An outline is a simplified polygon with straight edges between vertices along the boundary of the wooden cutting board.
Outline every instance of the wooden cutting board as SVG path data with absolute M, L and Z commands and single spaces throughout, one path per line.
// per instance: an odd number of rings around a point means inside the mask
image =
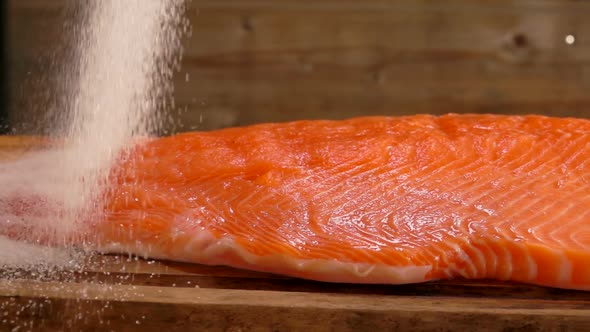
M 172 262 L 151 261 L 121 256 L 97 256 L 88 258 L 83 270 L 62 272 L 41 276 L 25 271 L 14 279 L 14 272 L 0 271 L 0 331 L 57 331 L 103 330 L 108 331 L 228 331 L 414 331 L 590 331 L 590 292 L 562 290 L 510 283 L 453 281 L 396 286 L 333 284 L 307 281 L 223 267 L 213 267 Z M 17 159 L 25 150 L 38 149 L 45 144 L 42 139 L 29 137 L 0 137 L 0 159 Z

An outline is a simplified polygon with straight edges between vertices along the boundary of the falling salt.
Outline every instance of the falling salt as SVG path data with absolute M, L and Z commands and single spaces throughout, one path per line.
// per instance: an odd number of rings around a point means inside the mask
M 181 53 L 181 38 L 186 29 L 184 0 L 95 0 L 80 2 L 83 7 L 73 42 L 71 55 L 54 61 L 63 62 L 62 71 L 56 74 L 62 86 L 57 90 L 66 92 L 58 98 L 59 116 L 55 117 L 51 134 L 59 144 L 48 150 L 27 153 L 16 160 L 0 161 L 0 272 L 11 279 L 23 277 L 42 278 L 57 271 L 62 279 L 75 277 L 75 271 L 82 271 L 89 254 L 80 250 L 79 243 L 72 242 L 72 235 L 84 234 L 89 217 L 103 206 L 99 194 L 116 159 L 132 146 L 135 138 L 159 133 L 166 121 L 161 112 L 172 106 L 172 75 L 179 66 Z M 12 324 L 12 330 L 30 330 L 33 322 L 19 321 L 19 317 L 3 317 L 2 323 Z M 37 311 L 42 306 L 29 303 L 13 310 L 19 315 Z M 84 298 L 98 298 L 86 287 L 79 291 Z M 92 313 L 81 309 L 74 318 L 82 320 Z M 60 293 L 76 294 L 74 289 L 60 286 Z M 1 305 L 12 306 L 18 305 L 12 297 Z M 70 323 L 64 322 L 63 330 L 71 330 Z M 52 248 L 43 244 L 48 242 L 55 244 Z M 106 302 L 105 310 L 112 308 Z M 49 298 L 45 304 L 51 305 Z
M 187 26 L 184 16 L 185 6 L 184 0 L 101 0 L 85 2 L 73 43 L 74 52 L 64 59 L 59 81 L 66 93 L 60 96 L 59 108 L 62 112 L 56 117 L 52 135 L 64 144 L 47 151 L 30 153 L 17 160 L 0 162 L 0 234 L 8 235 L 21 234 L 30 242 L 49 239 L 62 247 L 70 247 L 72 235 L 84 232 L 86 220 L 102 206 L 99 195 L 115 159 L 133 144 L 134 138 L 158 133 L 165 121 L 161 114 L 171 104 L 173 72 L 179 67 L 181 52 L 181 38 Z M 60 249 L 54 252 L 40 246 L 15 243 L 0 239 L 0 264 L 19 264 L 41 259 L 71 261 L 71 256 Z M 35 203 L 34 207 L 15 211 L 14 206 L 24 202 Z M 18 259 L 11 258 L 8 252 L 19 252 Z M 21 250 L 13 249 L 22 244 Z
M 65 96 L 68 109 L 65 120 L 70 125 L 65 128 L 69 143 L 65 154 L 61 160 L 64 172 L 74 179 L 63 193 L 63 201 L 77 218 L 80 211 L 84 214 L 100 205 L 96 197 L 115 159 L 123 151 L 130 146 L 134 137 L 156 133 L 162 125 L 158 110 L 169 96 L 172 88 L 171 78 L 178 61 L 181 34 L 178 29 L 184 9 L 183 0 L 152 1 L 138 0 L 103 0 L 89 3 L 91 13 L 78 41 L 81 51 L 77 60 L 80 74 L 73 73 L 75 83 L 69 87 L 70 94 Z

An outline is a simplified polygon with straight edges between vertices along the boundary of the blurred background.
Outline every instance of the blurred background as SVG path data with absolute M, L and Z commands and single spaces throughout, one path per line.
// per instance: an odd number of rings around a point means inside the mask
M 172 130 L 207 130 L 262 122 L 325 118 L 337 119 L 361 115 L 395 115 L 425 113 L 467 112 L 517 114 L 537 113 L 547 115 L 588 117 L 590 108 L 590 1 L 538 0 L 530 1 L 414 0 L 191 0 L 188 15 L 193 33 L 186 38 L 183 65 L 175 80 L 177 110 L 170 110 L 183 125 Z M 53 56 L 68 26 L 69 11 L 64 11 L 66 0 L 0 0 L 2 38 L 0 119 L 4 125 L 26 131 L 26 124 L 44 112 L 44 104 L 50 97 L 39 97 L 54 77 L 48 79 Z

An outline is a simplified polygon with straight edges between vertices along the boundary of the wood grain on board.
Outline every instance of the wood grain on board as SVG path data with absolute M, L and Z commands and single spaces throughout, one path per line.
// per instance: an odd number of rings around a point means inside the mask
M 148 331 L 156 331 L 165 328 L 173 331 L 191 329 L 212 331 L 359 331 L 374 330 L 451 331 L 475 329 L 479 331 L 528 331 L 583 330 L 590 327 L 590 293 L 495 282 L 474 282 L 458 281 L 396 286 L 329 284 L 280 277 L 222 267 L 211 267 L 179 263 L 146 261 L 114 256 L 94 258 L 96 264 L 83 271 L 56 274 L 42 280 L 25 276 L 18 279 L 0 279 L 0 308 L 6 323 L 0 325 L 0 330 L 31 327 L 36 330 L 75 329 L 111 329 L 117 331 L 138 328 Z
M 40 136 L 0 136 L 0 161 L 14 160 L 18 158 L 25 153 L 30 151 L 38 150 L 50 146 L 49 140 Z
M 111 329 L 117 331 L 129 329 L 183 331 L 187 329 L 214 331 L 373 331 L 389 330 L 412 331 L 443 331 L 472 330 L 483 331 L 514 330 L 518 331 L 563 330 L 582 330 L 589 327 L 586 307 L 573 301 L 539 301 L 512 299 L 474 298 L 445 298 L 434 296 L 399 296 L 269 291 L 265 290 L 239 290 L 181 287 L 167 288 L 148 286 L 108 285 L 75 283 L 67 284 L 50 282 L 10 281 L 0 283 L 0 292 L 5 295 L 0 299 L 13 298 L 13 305 L 0 305 L 17 319 L 33 319 L 29 325 L 39 330 L 74 328 Z M 49 299 L 41 309 L 30 302 L 44 297 Z
M 189 329 L 201 331 L 436 331 L 584 331 L 590 328 L 590 292 L 564 290 L 519 284 L 483 280 L 473 281 L 457 280 L 406 285 L 365 285 L 316 282 L 238 269 L 176 262 L 146 260 L 133 257 L 112 255 L 94 255 L 83 259 L 78 268 L 55 271 L 28 271 L 0 268 L 0 331 L 32 330 L 37 331 L 73 330 L 152 331 L 185 331 Z M 43 147 L 46 141 L 38 137 L 0 136 L 0 161 L 17 158 L 24 152 Z
M 177 111 L 171 111 L 174 119 L 184 124 L 172 130 L 208 129 L 270 121 L 283 121 L 305 118 L 341 118 L 359 115 L 466 112 L 513 113 L 535 113 L 559 116 L 590 116 L 590 80 L 590 6 L 587 2 L 550 0 L 532 1 L 503 0 L 491 2 L 454 1 L 326 0 L 222 0 L 216 1 L 192 0 L 187 16 L 192 26 L 192 34 L 186 38 L 183 65 L 175 80 Z M 14 123 L 26 124 L 32 113 L 44 112 L 35 100 L 46 100 L 39 78 L 51 62 L 49 57 L 61 34 L 65 18 L 62 9 L 64 1 L 10 0 L 10 61 L 13 114 Z M 576 39 L 572 46 L 564 41 L 569 34 Z

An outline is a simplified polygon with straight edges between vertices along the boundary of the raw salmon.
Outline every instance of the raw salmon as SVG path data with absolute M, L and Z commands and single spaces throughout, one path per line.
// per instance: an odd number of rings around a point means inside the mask
M 590 120 L 534 116 L 467 115 L 450 114 L 445 116 L 367 117 L 338 121 L 305 121 L 258 125 L 207 132 L 193 132 L 149 140 L 137 146 L 114 170 L 103 213 L 93 224 L 89 240 L 99 251 L 128 252 L 151 257 L 206 264 L 224 265 L 330 282 L 401 284 L 453 278 L 508 280 L 564 288 L 590 290 Z

